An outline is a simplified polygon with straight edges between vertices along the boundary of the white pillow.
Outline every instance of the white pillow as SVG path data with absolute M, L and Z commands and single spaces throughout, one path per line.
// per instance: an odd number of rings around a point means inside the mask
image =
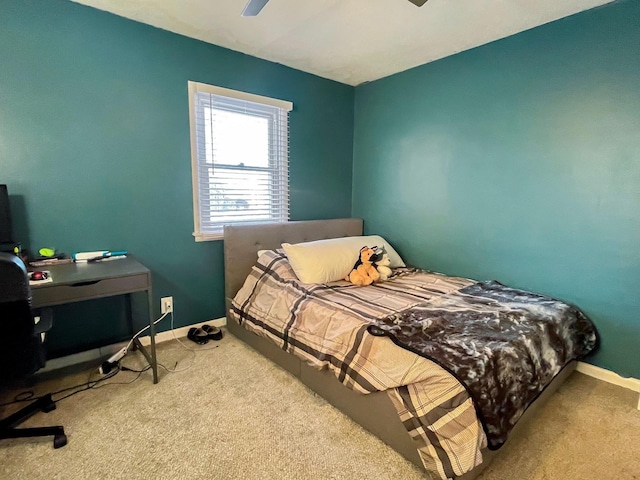
M 372 246 L 384 247 L 391 262 L 390 267 L 393 268 L 406 266 L 401 258 L 391 245 L 378 235 L 369 236 L 345 237 L 294 244 L 283 243 L 282 246 L 296 275 L 302 283 L 326 283 L 344 279 L 349 273 L 358 259 L 360 249 L 364 246 L 374 247 Z

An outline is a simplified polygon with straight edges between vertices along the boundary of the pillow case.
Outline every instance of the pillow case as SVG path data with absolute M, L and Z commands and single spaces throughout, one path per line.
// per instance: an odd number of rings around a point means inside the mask
M 261 250 L 261 254 L 256 263 L 263 266 L 265 272 L 269 271 L 275 273 L 283 280 L 288 280 L 297 281 L 299 280 L 286 256 L 284 256 L 282 250 Z M 279 261 L 273 262 L 277 259 L 282 259 Z
M 291 265 L 299 280 L 303 283 L 326 283 L 344 279 L 350 272 L 358 259 L 360 249 L 364 246 L 372 246 L 384 247 L 391 261 L 390 268 L 405 267 L 403 260 L 388 242 L 378 235 L 369 236 L 345 237 L 294 244 L 283 243 L 282 247 Z

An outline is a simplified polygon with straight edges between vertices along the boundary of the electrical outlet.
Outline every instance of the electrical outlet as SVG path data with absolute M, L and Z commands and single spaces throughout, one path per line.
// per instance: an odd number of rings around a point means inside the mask
M 161 298 L 161 314 L 170 313 L 174 312 L 173 311 L 173 297 L 169 296 L 171 297 L 165 297 Z

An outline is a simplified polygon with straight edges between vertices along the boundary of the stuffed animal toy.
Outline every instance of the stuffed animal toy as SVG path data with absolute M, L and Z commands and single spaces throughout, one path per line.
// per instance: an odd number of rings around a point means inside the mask
M 392 272 L 391 268 L 389 266 L 391 262 L 387 253 L 384 250 L 381 256 L 381 259 L 374 262 L 375 267 L 378 272 L 380 277 L 378 281 L 386 281 L 391 276 Z
M 354 265 L 353 269 L 345 279 L 345 280 L 357 285 L 370 285 L 379 279 L 379 274 L 373 264 L 373 260 L 377 258 L 376 253 L 379 249 L 376 247 L 371 248 L 365 245 L 360 251 L 359 259 Z

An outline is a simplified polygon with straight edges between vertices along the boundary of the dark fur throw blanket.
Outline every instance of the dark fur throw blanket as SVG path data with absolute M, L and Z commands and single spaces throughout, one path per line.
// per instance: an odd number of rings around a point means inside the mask
M 434 361 L 454 375 L 466 388 L 474 402 L 478 416 L 484 427 L 490 449 L 497 449 L 505 442 L 510 431 L 524 412 L 566 364 L 589 353 L 596 346 L 596 331 L 590 320 L 577 308 L 549 297 L 506 287 L 495 281 L 478 283 L 400 312 L 369 326 L 369 332 L 374 335 L 387 335 L 398 345 Z

